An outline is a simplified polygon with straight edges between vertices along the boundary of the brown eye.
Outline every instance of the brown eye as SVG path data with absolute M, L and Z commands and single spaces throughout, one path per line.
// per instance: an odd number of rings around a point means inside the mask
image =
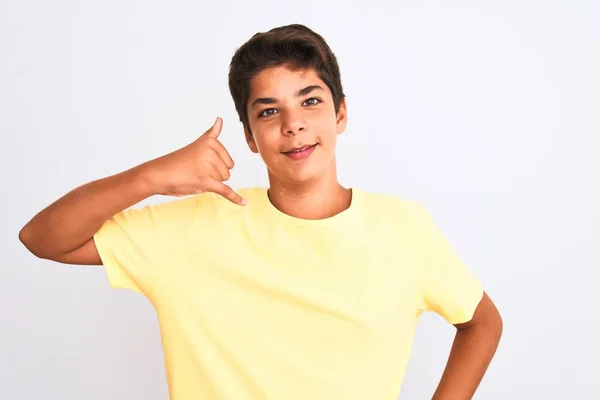
M 322 101 L 316 98 L 309 98 L 303 102 L 303 106 L 305 104 L 309 106 L 313 106 L 318 104 Z M 309 104 L 306 104 L 307 103 Z
M 266 117 L 274 114 L 277 110 L 273 108 L 269 108 L 271 109 L 266 109 L 260 112 L 258 116 L 260 118 Z

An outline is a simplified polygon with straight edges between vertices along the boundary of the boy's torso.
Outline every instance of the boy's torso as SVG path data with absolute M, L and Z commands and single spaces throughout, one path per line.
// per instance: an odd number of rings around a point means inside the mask
M 418 262 L 410 247 L 409 229 L 402 229 L 403 202 L 355 191 L 352 209 L 327 221 L 311 223 L 285 216 L 264 204 L 264 189 L 248 189 L 243 195 L 250 200 L 246 210 L 225 205 L 205 210 L 206 215 L 201 215 L 180 252 L 160 281 L 151 299 L 157 311 L 160 322 L 172 399 L 202 398 L 213 399 L 395 399 L 407 363 L 419 313 L 415 274 Z M 253 201 L 262 205 L 252 208 Z

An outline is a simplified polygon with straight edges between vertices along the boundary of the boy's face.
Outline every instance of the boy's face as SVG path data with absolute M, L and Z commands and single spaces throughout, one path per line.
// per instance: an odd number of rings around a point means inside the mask
M 312 69 L 295 71 L 283 66 L 263 70 L 251 81 L 251 91 L 247 107 L 249 124 L 251 132 L 246 131 L 246 139 L 251 150 L 261 156 L 269 171 L 270 179 L 276 179 L 282 183 L 301 183 L 320 178 L 329 172 L 335 173 L 335 152 L 337 136 L 345 130 L 347 117 L 345 100 L 341 103 L 339 111 L 336 116 L 332 94 L 327 86 Z

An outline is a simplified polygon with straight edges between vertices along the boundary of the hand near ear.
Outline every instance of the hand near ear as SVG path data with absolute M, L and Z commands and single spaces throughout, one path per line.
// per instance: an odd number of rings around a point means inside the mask
M 230 178 L 230 171 L 234 166 L 234 162 L 225 148 L 218 139 L 222 129 L 223 120 L 218 117 L 214 125 L 192 143 L 176 151 L 151 161 L 147 164 L 151 169 L 151 175 L 156 186 L 156 193 L 165 195 L 182 196 L 206 192 L 214 192 L 239 205 L 245 205 L 245 200 L 230 187 L 223 183 Z

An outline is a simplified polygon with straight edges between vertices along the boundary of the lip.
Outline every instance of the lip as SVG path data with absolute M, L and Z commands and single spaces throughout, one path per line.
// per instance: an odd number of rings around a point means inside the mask
M 294 160 L 301 160 L 306 158 L 313 152 L 317 145 L 318 144 L 312 144 L 314 145 L 303 146 L 299 148 L 292 149 L 288 151 L 283 153 L 285 155 Z M 296 151 L 302 148 L 304 148 L 304 150 L 300 151 Z

